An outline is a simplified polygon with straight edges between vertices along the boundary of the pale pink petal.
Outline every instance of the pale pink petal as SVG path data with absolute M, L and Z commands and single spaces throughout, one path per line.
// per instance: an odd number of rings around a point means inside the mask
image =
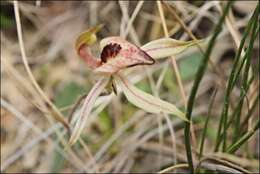
M 139 48 L 138 47 L 119 37 L 110 37 L 103 39 L 101 42 L 101 49 L 103 49 L 106 45 L 113 44 L 117 44 L 121 46 L 121 50 L 117 53 L 115 57 L 111 56 L 112 57 L 107 58 L 107 62 L 103 64 L 95 70 L 95 72 L 107 74 L 112 74 L 117 72 L 122 69 L 137 65 L 149 65 L 154 64 L 154 59 L 144 51 Z

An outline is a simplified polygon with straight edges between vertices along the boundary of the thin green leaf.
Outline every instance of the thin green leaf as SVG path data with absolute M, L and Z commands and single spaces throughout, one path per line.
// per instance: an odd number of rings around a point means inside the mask
M 251 107 L 244 119 L 241 125 L 242 129 L 245 127 L 248 121 L 253 114 L 253 113 L 255 110 L 257 106 L 260 106 L 258 104 L 260 96 L 260 94 L 259 92 L 256 98 L 255 98 Z
M 255 135 L 254 134 L 260 127 L 260 120 L 258 120 L 254 126 L 252 130 L 249 131 L 245 134 L 233 144 L 227 149 L 227 153 L 233 153 L 237 151 L 235 150 L 237 150 L 251 137 L 253 136 L 251 135 Z
M 199 159 L 201 158 L 203 154 L 204 144 L 205 139 L 207 130 L 208 130 L 208 124 L 212 109 L 215 98 L 217 93 L 217 89 L 215 89 L 210 101 L 210 103 L 208 109 L 207 117 L 204 125 L 202 136 L 200 145 L 199 158 Z
M 229 76 L 229 78 L 226 91 L 225 90 L 224 104 L 222 110 L 220 121 L 218 126 L 217 141 L 216 139 L 215 151 L 218 151 L 223 139 L 224 138 L 221 138 L 223 134 L 223 123 L 227 117 L 229 108 L 229 103 L 230 97 L 232 90 L 234 87 L 240 73 L 241 69 L 243 65 L 243 60 L 245 60 L 241 55 L 245 43 L 249 33 L 250 33 L 253 24 L 257 17 L 259 9 L 259 5 L 258 5 L 255 10 L 248 23 L 240 43 L 240 45 L 235 57 L 231 72 Z M 239 66 L 239 62 L 241 62 L 240 64 Z M 225 128 L 224 131 L 225 133 Z
M 216 40 L 217 37 L 220 32 L 226 15 L 227 15 L 228 11 L 231 6 L 233 2 L 231 1 L 229 1 L 226 6 L 221 17 L 218 22 L 218 23 L 215 28 L 214 33 L 211 38 L 207 49 L 201 62 L 196 74 L 195 81 L 194 79 L 193 85 L 189 98 L 187 106 L 186 118 L 190 121 L 191 120 L 192 112 L 194 105 L 196 94 L 198 90 L 199 86 L 207 67 L 209 58 L 215 44 Z M 184 136 L 185 134 L 185 142 L 186 154 L 189 165 L 190 173 L 194 173 L 194 169 L 193 164 L 191 147 L 190 138 L 190 122 L 186 122 L 185 125 Z
M 164 39 L 160 39 L 152 41 L 142 46 L 141 49 L 143 50 L 152 57 L 152 58 L 157 59 L 163 58 L 175 55 L 180 53 L 189 47 L 194 45 L 202 41 L 203 40 L 197 41 L 181 41 L 169 38 L 162 38 Z
M 72 132 L 69 142 L 70 145 L 74 144 L 78 139 L 81 133 L 82 132 L 87 121 L 87 119 L 91 112 L 91 110 L 94 106 L 96 100 L 108 83 L 109 79 L 105 78 L 98 81 L 93 87 L 87 96 L 84 102 L 78 117 L 74 126 Z
M 245 89 L 250 87 L 249 78 L 248 80 L 250 66 L 251 64 L 253 49 L 255 40 L 259 31 L 259 26 L 256 19 L 255 24 L 254 26 L 253 24 L 253 28 L 255 28 L 254 34 L 252 34 L 252 39 L 250 39 L 250 41 L 248 49 L 246 52 L 245 56 L 246 61 L 243 74 L 242 81 L 242 85 L 240 89 L 240 97 L 242 97 L 242 100 L 239 102 L 238 107 L 239 108 L 237 113 L 236 118 L 234 134 L 234 143 L 240 136 L 240 130 L 241 132 L 240 123 L 242 110 L 245 97 L 243 96 L 247 96 L 243 93 L 246 93 Z M 252 78 L 251 83 L 253 80 L 253 75 Z
M 126 97 L 131 103 L 140 108 L 150 113 L 160 113 L 173 114 L 177 116 L 186 121 L 185 114 L 181 111 L 174 105 L 162 100 L 142 91 L 137 88 L 133 85 L 125 78 L 124 78 L 120 75 L 116 75 L 115 78 L 116 82 L 121 88 Z

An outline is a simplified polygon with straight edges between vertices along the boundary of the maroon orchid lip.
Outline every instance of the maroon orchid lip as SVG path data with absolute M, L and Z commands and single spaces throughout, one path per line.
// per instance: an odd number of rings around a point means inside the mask
M 103 49 L 101 53 L 101 61 L 104 63 L 106 63 L 108 59 L 116 56 L 122 48 L 119 44 L 115 43 L 114 44 L 110 43 L 111 44 L 106 45 Z

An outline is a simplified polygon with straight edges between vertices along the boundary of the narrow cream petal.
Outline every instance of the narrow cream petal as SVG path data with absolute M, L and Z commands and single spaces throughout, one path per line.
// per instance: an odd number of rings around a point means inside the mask
M 171 114 L 175 115 L 184 120 L 187 121 L 186 117 L 185 119 L 185 114 L 181 111 L 174 105 L 162 100 L 142 91 L 133 85 L 125 78 L 121 75 L 115 75 L 115 79 L 118 86 L 119 85 L 126 97 L 131 103 L 140 108 L 150 113 L 157 113 L 155 114 L 162 113 Z
M 79 116 L 72 130 L 72 133 L 69 142 L 70 145 L 74 144 L 78 139 L 86 124 L 88 118 L 94 105 L 96 100 L 108 83 L 109 79 L 108 78 L 104 78 L 100 80 L 93 86 L 93 87 L 87 96 L 80 111 Z
M 175 55 L 180 53 L 189 47 L 194 45 L 202 41 L 203 40 L 195 41 L 181 41 L 169 38 L 164 38 L 156 40 L 155 40 L 148 43 L 142 46 L 141 49 L 143 50 L 153 58 L 156 59 L 164 58 Z

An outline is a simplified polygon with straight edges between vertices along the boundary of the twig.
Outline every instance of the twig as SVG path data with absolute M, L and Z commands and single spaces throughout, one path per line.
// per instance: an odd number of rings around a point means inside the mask
M 184 163 L 185 164 L 177 164 L 173 166 L 169 167 L 158 172 L 160 174 L 166 173 L 170 172 L 179 168 L 188 168 L 188 164 Z
M 240 171 L 244 173 L 248 173 L 246 174 L 253 173 L 237 165 L 225 160 L 214 157 L 207 156 L 203 158 L 199 161 L 199 162 L 197 166 L 197 168 L 201 168 L 200 167 L 203 161 L 210 160 L 221 164 L 225 166 L 226 167 L 228 167 L 234 169 L 238 171 Z
M 21 22 L 20 17 L 18 3 L 17 1 L 14 1 L 14 7 L 16 23 L 18 36 L 19 43 L 22 56 L 22 59 L 27 73 L 29 77 L 31 82 L 35 88 L 36 90 L 42 98 L 48 105 L 46 105 L 51 107 L 52 113 L 54 119 L 60 122 L 69 130 L 69 126 L 67 122 L 59 111 L 56 107 L 49 99 L 44 93 L 36 81 L 32 73 L 28 64 L 27 57 L 25 51 L 24 43 L 23 39 L 22 34 Z
M 125 31 L 123 34 L 123 38 L 125 38 L 128 34 L 130 30 L 130 29 L 132 26 L 132 24 L 139 12 L 143 5 L 144 1 L 139 1 L 130 19 L 127 24 Z
M 27 73 L 31 82 L 39 94 L 46 103 L 48 108 L 52 109 L 51 110 L 51 113 L 54 119 L 60 122 L 64 125 L 65 129 L 66 127 L 69 133 L 70 132 L 70 128 L 67 122 L 58 109 L 49 99 L 42 90 L 36 81 L 32 73 L 28 63 L 27 58 L 25 51 L 24 43 L 22 33 L 21 22 L 20 18 L 18 2 L 16 1 L 13 2 L 14 6 L 14 9 L 16 22 L 18 37 L 20 49 L 22 56 L 23 63 L 25 67 Z M 59 130 L 54 129 L 59 138 L 61 142 L 65 147 L 67 144 L 63 136 L 59 131 Z M 47 118 L 50 123 L 52 124 L 53 121 L 52 120 L 47 114 Z M 70 148 L 68 148 L 68 152 L 73 154 L 76 158 L 76 156 Z
M 182 98 L 185 108 L 187 107 L 187 100 L 184 89 L 181 79 L 179 71 L 176 60 L 174 56 L 171 56 L 173 66 L 176 76 L 178 85 L 179 85 L 180 90 Z M 159 1 L 157 1 L 157 4 L 159 12 L 162 22 L 164 33 L 166 37 L 169 37 L 168 29 L 167 28 L 165 19 L 164 14 L 162 8 L 161 2 Z
M 185 107 L 187 110 L 187 100 L 183 85 L 181 79 L 178 67 L 176 60 L 177 59 L 173 56 L 172 55 L 171 59 L 177 80 L 178 86 L 179 86 L 182 98 Z M 165 36 L 168 37 L 169 37 L 168 29 L 167 29 L 164 13 L 162 8 L 161 1 L 157 1 L 157 5 L 159 10 L 160 17 L 161 17 L 163 27 Z M 193 143 L 194 145 L 197 144 L 196 141 L 195 134 L 192 122 L 191 121 L 192 137 Z
M 54 131 L 60 127 L 62 126 L 57 124 L 56 124 L 48 130 L 45 132 L 44 132 L 39 128 L 32 123 L 28 118 L 18 111 L 17 111 L 15 107 L 14 107 L 3 99 L 1 97 L 1 105 L 14 115 L 16 117 L 20 120 L 24 122 L 24 124 L 25 124 L 32 129 L 37 133 L 40 134 L 40 137 L 36 138 L 34 141 L 30 142 L 23 147 L 12 156 L 2 163 L 1 164 L 1 171 L 2 171 L 18 159 L 25 153 L 40 141 L 44 139 L 49 142 L 52 143 L 54 143 L 54 146 L 61 155 L 70 162 L 74 165 L 77 166 L 78 169 L 82 169 L 82 166 L 84 169 L 84 163 L 79 160 L 79 158 L 72 153 L 71 152 L 67 153 L 74 159 L 72 160 L 68 157 L 67 156 L 63 149 L 60 148 L 57 144 L 53 142 L 51 138 L 49 138 L 49 134 L 50 136 Z M 79 163 L 80 165 L 80 166 L 78 165 Z M 73 163 L 76 162 L 78 163 Z
M 174 164 L 177 164 L 177 160 L 176 155 L 177 151 L 176 142 L 176 137 L 173 129 L 171 123 L 171 121 L 168 115 L 167 114 L 163 114 L 164 118 L 165 117 L 167 124 L 169 128 L 170 134 L 172 138 L 173 153 L 173 158 L 174 156 L 173 160 Z
M 176 20 L 181 26 L 189 36 L 190 37 L 195 41 L 198 41 L 198 39 L 192 32 L 188 27 L 178 15 L 170 6 L 170 5 L 164 2 L 163 1 L 164 6 L 165 4 L 166 6 L 169 11 L 174 17 Z M 215 66 L 213 62 L 211 56 L 209 59 L 209 64 L 215 73 L 216 73 L 221 77 L 220 80 L 223 86 L 224 85 L 225 85 L 224 77 L 222 72 L 224 71 L 221 67 Z M 205 54 L 203 49 L 201 45 L 200 46 L 200 42 L 197 42 L 197 45 L 202 54 Z

